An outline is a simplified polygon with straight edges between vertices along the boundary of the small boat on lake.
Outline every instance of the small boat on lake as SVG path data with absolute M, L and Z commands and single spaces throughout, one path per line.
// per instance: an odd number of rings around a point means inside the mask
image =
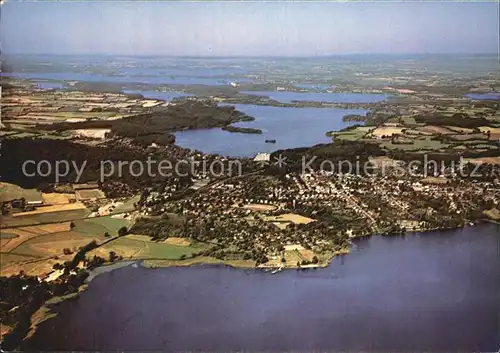
M 275 274 L 282 271 L 283 267 L 279 267 L 279 268 L 272 271 L 271 274 Z
M 267 139 L 266 138 L 265 143 L 276 143 L 276 140 L 274 139 Z

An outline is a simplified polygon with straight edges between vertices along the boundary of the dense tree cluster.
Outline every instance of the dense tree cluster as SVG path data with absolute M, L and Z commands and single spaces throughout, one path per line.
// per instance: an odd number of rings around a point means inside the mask
M 224 127 L 230 131 L 258 133 L 257 129 L 238 128 L 230 126 L 234 122 L 255 120 L 254 118 L 238 111 L 233 106 L 219 106 L 213 101 L 184 100 L 164 108 L 158 108 L 151 112 L 115 120 L 94 120 L 82 122 L 64 122 L 56 124 L 36 126 L 41 130 L 45 129 L 59 131 L 78 129 L 110 129 L 113 135 L 132 139 L 137 143 L 145 146 L 155 143 L 159 145 L 166 145 L 175 143 L 175 136 L 170 132 L 189 129 L 198 129 L 218 127 Z
M 475 118 L 470 117 L 467 113 L 456 113 L 451 116 L 444 116 L 437 113 L 432 115 L 419 115 L 415 117 L 415 120 L 420 123 L 424 123 L 428 125 L 447 126 L 456 126 L 464 128 L 469 128 L 474 129 L 483 126 L 491 126 L 492 121 L 485 118 L 473 117 Z
M 281 168 L 273 167 L 268 168 L 268 173 L 276 175 L 287 172 L 300 171 L 305 167 L 307 172 L 309 167 L 314 170 L 327 170 L 333 165 L 335 172 L 341 172 L 348 173 L 350 169 L 348 163 L 338 163 L 348 161 L 353 166 L 360 165 L 361 167 L 368 162 L 370 157 L 378 156 L 382 156 L 386 154 L 378 144 L 354 141 L 345 141 L 343 140 L 336 143 L 324 144 L 320 144 L 312 147 L 281 150 L 272 153 L 271 160 L 274 160 L 281 155 L 286 160 L 286 166 Z M 360 168 L 362 172 L 364 168 Z M 352 168 L 351 172 L 355 171 Z
M 104 182 L 101 186 L 110 197 L 126 196 L 141 189 L 158 185 L 167 185 L 180 175 L 192 175 L 193 169 L 186 163 L 180 163 L 177 169 L 173 168 L 179 160 L 185 161 L 191 158 L 200 163 L 202 157 L 206 166 L 214 165 L 219 166 L 214 161 L 221 158 L 216 155 L 204 155 L 173 145 L 160 148 L 147 148 L 131 143 L 127 140 L 110 140 L 105 144 L 94 146 L 63 140 L 12 139 L 2 140 L 2 153 L 0 159 L 2 181 L 11 182 L 26 188 L 40 188 L 42 184 L 55 183 L 55 166 L 57 161 L 66 161 L 73 163 L 79 167 L 84 166 L 79 183 L 100 180 L 103 161 L 114 161 L 114 171 Z M 26 165 L 26 173 L 36 173 L 30 177 L 23 173 L 23 163 L 30 160 L 35 162 L 46 161 L 52 166 L 51 173 L 42 177 L 36 170 L 35 164 Z M 133 161 L 140 161 L 145 168 L 143 173 L 134 174 L 129 165 L 119 168 L 118 161 L 126 163 Z M 61 175 L 59 183 L 74 183 L 77 178 L 76 170 L 71 166 L 69 175 Z M 157 169 L 159 161 L 169 162 L 172 168 L 166 171 L 171 175 L 161 175 Z M 249 161 L 244 160 L 241 163 L 243 172 L 254 167 Z M 147 172 L 147 164 L 148 158 L 156 162 L 152 167 L 153 176 Z M 190 187 L 187 183 L 183 187 Z M 194 169 L 195 173 L 201 171 Z M 43 169 L 44 174 L 47 169 Z
M 2 349 L 6 351 L 11 351 L 22 348 L 22 342 L 24 338 L 28 333 L 31 327 L 31 319 L 33 314 L 49 299 L 55 296 L 61 296 L 77 292 L 79 287 L 89 274 L 83 270 L 79 270 L 72 274 L 66 274 L 56 281 L 48 282 L 40 281 L 37 277 L 25 275 L 22 273 L 16 276 L 7 277 L 0 277 L 0 317 L 3 325 L 6 325 L 12 328 L 3 338 Z

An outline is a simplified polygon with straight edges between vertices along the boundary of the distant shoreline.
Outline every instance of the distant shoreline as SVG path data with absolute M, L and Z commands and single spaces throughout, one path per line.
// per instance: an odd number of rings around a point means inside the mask
M 89 282 L 96 277 L 101 274 L 109 272 L 136 264 L 143 268 L 151 269 L 177 267 L 206 266 L 223 266 L 238 269 L 253 269 L 260 270 L 277 268 L 279 266 L 267 266 L 264 264 L 257 267 L 254 265 L 254 261 L 248 260 L 224 260 L 206 256 L 201 256 L 182 260 L 151 259 L 119 260 L 114 263 L 102 266 L 90 271 L 91 275 L 88 280 Z M 426 234 L 445 231 L 451 231 L 476 226 L 487 223 L 500 225 L 500 222 L 492 220 L 484 220 L 483 222 L 479 222 L 469 225 L 469 224 L 457 227 L 425 229 L 416 229 L 400 234 L 392 234 L 388 235 L 380 234 L 367 234 L 350 237 L 351 240 L 378 236 L 387 237 L 409 236 L 421 234 Z M 298 266 L 295 264 L 288 264 L 282 269 L 296 269 L 325 268 L 329 266 L 334 258 L 341 255 L 345 255 L 350 254 L 351 246 L 347 249 L 342 249 L 331 254 L 327 260 L 321 261 L 317 264 L 313 264 Z

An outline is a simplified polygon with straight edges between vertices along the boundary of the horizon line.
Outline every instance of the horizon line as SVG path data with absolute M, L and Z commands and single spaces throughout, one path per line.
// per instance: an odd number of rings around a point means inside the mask
M 136 57 L 161 57 L 184 58 L 324 58 L 342 56 L 417 56 L 433 55 L 438 56 L 466 56 L 496 56 L 500 55 L 500 52 L 425 52 L 407 53 L 403 52 L 399 53 L 377 52 L 371 53 L 356 52 L 352 53 L 323 54 L 319 55 L 264 55 L 205 55 L 183 54 L 136 54 L 114 53 L 23 53 L 19 52 L 15 53 L 7 53 L 3 52 L 0 56 L 17 56 L 21 55 L 26 56 L 113 56 Z

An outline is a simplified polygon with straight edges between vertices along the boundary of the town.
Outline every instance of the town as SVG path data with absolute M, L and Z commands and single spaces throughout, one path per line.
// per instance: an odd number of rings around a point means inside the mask
M 4 314 L 3 334 L 15 343 L 28 334 L 58 300 L 77 297 L 87 281 L 100 273 L 138 261 L 142 266 L 151 267 L 216 264 L 259 269 L 273 273 L 289 268 L 305 271 L 327 266 L 336 257 L 349 252 L 354 238 L 376 235 L 388 236 L 472 226 L 477 222 L 500 222 L 499 144 L 500 130 L 499 102 L 495 100 L 480 101 L 457 97 L 466 87 L 457 93 L 420 91 L 410 85 L 398 88 L 395 97 L 376 103 L 282 102 L 235 92 L 239 87 L 215 89 L 217 95 L 177 98 L 170 101 L 147 99 L 137 94 L 86 91 L 79 83 L 66 89 L 38 89 L 31 81 L 8 80 L 3 85 L 2 114 L 1 253 L 2 276 L 10 276 L 5 286 L 29 284 L 41 297 L 18 313 L 13 303 Z M 236 158 L 184 148 L 176 144 L 176 131 L 219 128 L 234 134 L 259 134 L 260 130 L 236 127 L 231 124 L 255 119 L 231 107 L 218 105 L 233 102 L 302 108 L 369 108 L 367 115 L 347 114 L 343 120 L 357 123 L 339 131 L 324 131 L 333 142 L 304 148 L 296 148 L 259 153 L 252 157 Z M 165 173 L 150 173 L 151 161 L 168 167 Z M 343 88 L 355 92 L 360 87 L 351 85 Z M 133 165 L 142 165 L 142 173 L 134 171 Z

